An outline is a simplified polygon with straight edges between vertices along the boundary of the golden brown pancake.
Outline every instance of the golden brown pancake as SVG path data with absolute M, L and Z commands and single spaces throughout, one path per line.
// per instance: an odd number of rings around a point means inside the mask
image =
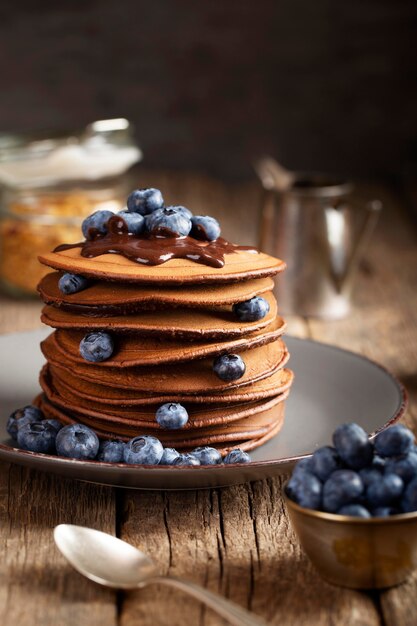
M 116 254 L 105 254 L 92 258 L 85 258 L 81 256 L 80 248 L 76 247 L 64 251 L 47 253 L 40 256 L 39 260 L 44 264 L 55 269 L 79 274 L 99 280 L 141 283 L 153 283 L 171 285 L 233 282 L 243 280 L 273 276 L 285 269 L 285 262 L 260 252 L 244 251 L 238 251 L 225 255 L 225 267 L 212 267 L 200 264 L 187 259 L 172 259 L 160 265 L 149 266 L 134 262 L 123 256 Z
M 241 352 L 240 356 L 245 362 L 246 370 L 243 376 L 236 381 L 226 382 L 219 379 L 213 371 L 213 359 L 204 359 L 178 364 L 174 364 L 120 368 L 116 367 L 104 367 L 99 363 L 88 363 L 62 362 L 61 354 L 54 345 L 53 340 L 50 336 L 41 343 L 42 351 L 47 360 L 56 367 L 70 372 L 87 380 L 111 387 L 130 389 L 158 394 L 179 393 L 186 395 L 193 394 L 201 394 L 207 391 L 221 391 L 241 387 L 270 376 L 285 365 L 289 357 L 288 352 L 283 341 L 279 339 L 266 345 Z
M 43 278 L 38 286 L 38 290 L 44 302 L 53 306 L 82 314 L 90 312 L 96 314 L 98 310 L 102 316 L 106 314 L 114 315 L 120 312 L 131 313 L 139 310 L 169 307 L 196 308 L 208 308 L 229 305 L 248 300 L 256 296 L 272 290 L 274 285 L 273 280 L 269 278 L 246 280 L 231 284 L 189 285 L 184 286 L 144 285 L 137 286 L 130 283 L 120 283 L 100 281 L 94 282 L 87 288 L 75 294 L 65 295 L 57 288 L 61 273 L 53 272 L 48 274 Z
M 142 392 L 129 389 L 111 387 L 86 380 L 82 377 L 78 377 L 69 371 L 52 365 L 46 365 L 41 373 L 41 384 L 44 376 L 50 376 L 56 388 L 62 397 L 67 397 L 73 402 L 74 397 L 95 403 L 100 402 L 103 406 L 134 407 L 156 403 L 163 404 L 169 402 L 186 402 L 190 400 L 189 395 L 169 393 L 165 395 L 157 393 Z M 270 376 L 247 386 L 215 392 L 207 389 L 207 394 L 192 394 L 193 403 L 209 404 L 214 403 L 226 403 L 240 401 L 252 401 L 264 399 L 280 394 L 289 389 L 293 381 L 294 376 L 291 370 L 284 368 L 278 370 Z
M 194 360 L 223 353 L 249 349 L 272 342 L 282 335 L 285 329 L 285 321 L 278 316 L 267 328 L 253 333 L 245 337 L 218 342 L 205 342 L 201 341 L 187 342 L 173 339 L 164 341 L 155 335 L 147 336 L 123 333 L 115 336 L 115 349 L 111 357 L 101 363 L 101 367 L 129 367 L 137 365 L 151 365 Z M 60 329 L 53 333 L 52 340 L 64 359 L 81 363 L 86 363 L 79 351 L 80 342 L 85 336 L 85 331 Z
M 264 328 L 273 322 L 277 314 L 277 304 L 271 291 L 262 296 L 270 303 L 270 309 L 266 316 L 257 322 L 240 322 L 228 306 L 202 310 L 170 309 L 127 315 L 107 317 L 77 315 L 48 305 L 43 308 L 41 318 L 44 323 L 54 328 L 127 332 L 134 332 L 146 335 L 154 335 L 170 337 L 205 338 L 236 337 Z

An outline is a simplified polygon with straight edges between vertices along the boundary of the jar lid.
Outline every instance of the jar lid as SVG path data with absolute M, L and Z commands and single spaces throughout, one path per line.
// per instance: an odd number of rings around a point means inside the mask
M 123 118 L 95 121 L 80 132 L 57 134 L 40 133 L 31 135 L 0 134 L 0 183 L 9 186 L 39 186 L 73 180 L 86 180 L 91 181 L 122 174 L 132 165 L 142 159 L 142 152 L 134 141 L 130 122 Z

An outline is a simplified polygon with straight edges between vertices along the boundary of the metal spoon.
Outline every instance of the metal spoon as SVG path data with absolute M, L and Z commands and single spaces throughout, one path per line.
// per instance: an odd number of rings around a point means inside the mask
M 172 577 L 158 575 L 155 565 L 149 556 L 127 543 L 106 533 L 86 527 L 67 524 L 62 524 L 55 527 L 54 534 L 55 543 L 61 552 L 76 570 L 88 578 L 98 583 L 112 588 L 125 589 L 141 588 L 150 583 L 164 583 L 188 593 L 205 604 L 236 626 L 265 626 L 265 622 L 258 618 L 253 616 L 247 611 L 230 601 L 191 582 Z

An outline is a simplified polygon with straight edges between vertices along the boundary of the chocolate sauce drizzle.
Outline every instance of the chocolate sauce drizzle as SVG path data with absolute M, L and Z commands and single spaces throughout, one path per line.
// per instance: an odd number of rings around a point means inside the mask
M 146 265 L 160 265 L 174 258 L 182 258 L 213 267 L 220 268 L 224 266 L 224 255 L 243 249 L 257 254 L 256 248 L 248 246 L 239 246 L 219 237 L 214 241 L 201 241 L 188 236 L 178 236 L 164 228 L 152 234 L 146 234 L 139 236 L 129 234 L 126 224 L 121 217 L 114 215 L 107 223 L 108 233 L 103 235 L 91 228 L 87 240 L 76 244 L 64 244 L 55 248 L 54 253 L 77 247 L 81 247 L 81 256 L 90 258 L 106 254 L 120 254 L 133 261 Z

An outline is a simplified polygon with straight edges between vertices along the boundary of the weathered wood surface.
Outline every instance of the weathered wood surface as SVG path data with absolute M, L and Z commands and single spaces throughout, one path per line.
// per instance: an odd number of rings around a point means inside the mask
M 0 484 L 0 544 L 2 548 L 0 567 L 0 624 L 79 624 L 165 626 L 217 626 L 225 622 L 193 600 L 165 587 L 153 587 L 117 596 L 83 579 L 68 567 L 54 548 L 51 531 L 55 524 L 64 521 L 89 525 L 112 532 L 149 552 L 159 565 L 161 572 L 187 577 L 227 596 L 264 617 L 272 624 L 287 626 L 306 624 L 356 626 L 391 626 L 416 624 L 415 608 L 417 573 L 405 585 L 377 594 L 350 591 L 328 585 L 319 578 L 301 551 L 289 524 L 280 496 L 282 479 L 278 478 L 230 488 L 184 492 L 145 492 L 116 490 L 64 480 L 1 463 Z M 386 365 L 405 383 L 410 395 L 409 423 L 417 426 L 417 297 L 417 254 L 416 237 L 396 196 L 380 189 L 364 188 L 363 196 L 382 195 L 386 207 L 357 279 L 354 310 L 347 320 L 331 323 L 294 317 L 289 319 L 289 332 L 295 335 L 314 338 L 359 352 Z M 204 177 L 150 173 L 140 181 L 163 188 L 168 199 L 221 217 L 225 235 L 242 242 L 254 243 L 259 189 L 251 184 L 228 188 Z M 0 330 L 4 332 L 38 327 L 39 304 L 17 302 L 3 298 L 0 302 Z

